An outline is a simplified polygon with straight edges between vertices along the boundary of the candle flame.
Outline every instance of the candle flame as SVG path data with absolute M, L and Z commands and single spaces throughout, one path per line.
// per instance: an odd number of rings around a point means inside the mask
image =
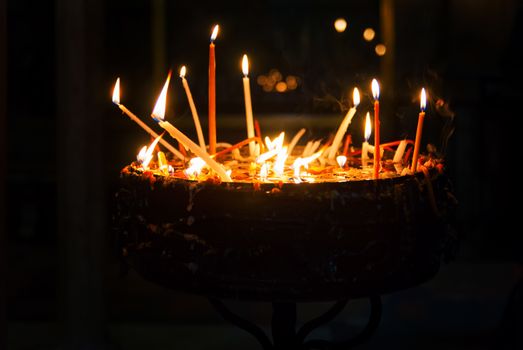
M 118 77 L 114 86 L 112 98 L 113 103 L 114 103 L 117 105 L 121 104 L 120 103 L 120 78 Z
M 421 111 L 424 111 L 426 107 L 426 93 L 424 88 L 421 89 L 420 100 L 420 107 Z
M 366 115 L 365 126 L 365 130 L 364 132 L 365 140 L 367 143 L 369 139 L 371 134 L 371 120 L 369 112 L 368 111 Z
M 200 174 L 203 168 L 206 164 L 204 160 L 199 157 L 194 157 L 196 158 L 192 158 L 189 162 L 189 167 L 183 172 L 190 178 L 197 178 Z
M 182 78 L 183 79 L 185 77 L 186 73 L 186 66 L 182 66 L 180 69 L 179 75 L 181 79 Z
M 243 55 L 242 64 L 242 69 L 244 76 L 247 76 L 249 72 L 249 65 L 248 58 L 246 54 Z
M 343 168 L 346 163 L 347 159 L 347 157 L 343 155 L 340 155 L 336 157 L 336 160 L 340 168 Z
M 259 163 L 263 163 L 267 161 L 269 159 L 277 155 L 279 151 L 279 149 L 273 149 L 261 154 L 256 158 L 256 162 Z
M 268 150 L 279 149 L 280 149 L 284 146 L 283 145 L 285 134 L 286 133 L 282 131 L 277 137 L 272 140 L 267 136 L 265 138 L 265 143 L 267 147 Z
M 301 167 L 305 167 L 307 170 L 310 163 L 318 158 L 322 155 L 325 150 L 324 146 L 322 149 L 315 153 L 310 156 L 304 158 L 300 157 L 296 158 L 292 166 L 294 170 L 294 178 L 298 180 L 301 174 L 300 171 Z
M 288 148 L 289 147 L 285 146 L 278 152 L 276 159 L 274 162 L 273 169 L 275 175 L 279 177 L 281 177 L 284 173 L 285 161 L 287 160 L 288 156 Z
M 219 25 L 215 25 L 214 27 L 210 38 L 211 42 L 214 42 L 216 40 L 219 30 Z
M 153 157 L 153 153 L 156 146 L 160 140 L 163 134 L 155 138 L 155 139 L 148 147 L 144 146 L 140 151 L 137 157 L 137 159 L 141 164 L 144 169 L 147 169 L 149 164 Z
M 360 96 L 358 88 L 354 88 L 353 93 L 353 103 L 356 108 L 360 103 Z
M 165 117 L 166 105 L 167 93 L 169 82 L 170 82 L 171 72 L 169 72 L 169 73 L 163 88 L 158 98 L 155 106 L 152 113 L 152 117 L 163 121 Z
M 378 81 L 375 79 L 373 79 L 371 85 L 371 86 L 373 97 L 376 101 L 377 100 L 379 99 L 380 91 L 380 89 Z

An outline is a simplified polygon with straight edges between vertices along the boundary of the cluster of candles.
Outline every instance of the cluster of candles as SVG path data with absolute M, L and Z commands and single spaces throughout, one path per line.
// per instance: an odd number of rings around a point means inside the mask
M 198 140 L 198 145 L 173 125 L 165 120 L 167 94 L 171 73 L 168 76 L 151 115 L 154 120 L 186 149 L 190 150 L 196 157 L 191 159 L 185 173 L 189 176 L 207 165 L 222 181 L 231 182 L 231 171 L 224 168 L 216 159 L 223 151 L 217 153 L 216 120 L 216 74 L 215 41 L 218 35 L 219 28 L 217 24 L 213 29 L 210 39 L 209 51 L 208 112 L 209 143 L 207 148 L 196 107 L 186 77 L 186 67 L 182 66 L 179 74 L 185 91 L 193 118 Z M 261 138 L 253 117 L 250 87 L 248 57 L 244 54 L 242 63 L 247 139 L 228 149 L 236 151 L 240 147 L 248 144 L 249 159 L 254 166 L 260 165 L 258 177 L 262 180 L 266 180 L 269 172 L 267 161 L 273 158 L 272 171 L 277 178 L 283 176 L 285 163 L 288 157 L 305 131 L 301 129 L 287 146 L 284 146 L 284 133 L 273 139 L 265 137 L 265 146 L 261 142 Z M 316 152 L 320 145 L 319 141 L 308 144 L 301 156 L 295 159 L 292 166 L 295 182 L 301 182 L 300 177 L 301 167 L 307 168 L 309 163 L 321 157 L 330 163 L 336 162 L 343 169 L 347 159 L 347 151 L 350 140 L 350 134 L 346 139 L 343 154 L 336 156 L 349 126 L 356 113 L 360 100 L 359 88 L 353 88 L 353 105 L 342 120 L 332 141 Z M 374 146 L 368 143 L 371 132 L 370 113 L 366 114 L 365 133 L 365 140 L 362 145 L 361 154 L 362 164 L 366 165 L 369 159 L 368 152 L 373 153 L 373 179 L 379 179 L 381 160 L 384 145 L 380 145 L 380 131 L 379 104 L 380 88 L 377 80 L 373 79 L 371 85 L 372 94 L 374 101 Z M 114 87 L 112 100 L 122 111 L 155 139 L 149 147 L 144 146 L 137 157 L 145 169 L 152 158 L 155 147 L 160 143 L 179 159 L 184 160 L 185 155 L 166 141 L 120 102 L 120 80 L 118 77 Z M 420 97 L 420 110 L 410 171 L 415 172 L 417 168 L 426 102 L 426 92 L 422 87 Z M 400 163 L 407 144 L 407 140 L 403 140 L 398 143 L 393 162 Z M 169 165 L 163 152 L 158 152 L 158 169 L 168 175 Z

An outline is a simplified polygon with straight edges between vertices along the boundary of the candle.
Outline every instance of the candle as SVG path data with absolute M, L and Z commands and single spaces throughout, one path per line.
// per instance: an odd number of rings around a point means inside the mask
M 423 121 L 424 121 L 426 104 L 426 93 L 424 88 L 422 88 L 420 96 L 420 112 L 418 118 L 417 130 L 416 135 L 413 155 L 411 167 L 411 172 L 415 172 L 417 168 L 417 164 L 418 160 L 420 144 L 422 135 Z
M 120 102 L 120 78 L 117 78 L 113 91 L 112 101 L 119 107 L 121 111 L 127 115 L 127 116 L 141 127 L 155 139 L 159 137 L 159 135 L 151 129 L 142 121 L 122 104 Z M 159 142 L 178 158 L 184 161 L 184 156 L 175 148 L 162 138 L 161 138 Z
M 247 138 L 251 138 L 255 136 L 254 129 L 252 106 L 250 88 L 250 83 L 248 75 L 249 69 L 249 64 L 247 55 L 244 54 L 242 61 L 242 70 L 244 75 L 243 80 L 244 95 L 246 116 Z M 249 152 L 251 157 L 255 156 L 254 155 L 255 149 L 255 143 L 250 141 L 249 146 Z
M 209 52 L 209 70 L 208 91 L 209 131 L 209 150 L 211 154 L 216 153 L 216 98 L 215 73 L 216 69 L 215 52 L 215 46 L 214 42 L 218 34 L 219 26 L 215 25 L 211 35 L 210 41 Z
M 354 88 L 353 93 L 353 107 L 351 107 L 342 121 L 335 135 L 333 142 L 329 151 L 328 158 L 330 160 L 334 160 L 336 154 L 343 138 L 343 137 L 347 130 L 356 112 L 356 109 L 360 102 L 360 96 L 358 88 Z
M 367 112 L 365 120 L 364 135 L 365 140 L 362 144 L 362 151 L 361 155 L 362 163 L 363 166 L 366 166 L 369 156 L 368 158 L 369 145 L 368 141 L 370 137 L 372 127 L 371 125 L 370 114 L 371 113 Z
M 165 175 L 167 175 L 169 174 L 168 167 L 169 165 L 166 159 L 164 152 L 160 151 L 157 153 L 158 163 L 158 167 L 161 172 Z
M 193 153 L 199 157 L 224 181 L 230 182 L 232 180 L 223 167 L 210 157 L 210 155 L 203 149 L 196 144 L 180 131 L 168 122 L 164 121 L 166 103 L 167 91 L 170 79 L 170 74 L 169 74 L 151 115 L 154 120 L 158 121 L 158 124 L 170 134 L 174 138 L 184 145 L 188 147 Z
M 294 148 L 300 139 L 304 134 L 306 131 L 306 129 L 304 127 L 297 132 L 289 144 L 288 149 L 288 154 L 291 155 Z
M 395 152 L 393 159 L 393 163 L 400 163 L 402 162 L 402 158 L 405 151 L 407 145 L 407 141 L 404 139 L 405 140 L 401 140 Z
M 376 79 L 373 79 L 371 84 L 372 92 L 374 99 L 374 138 L 375 140 L 374 145 L 375 149 L 374 154 L 374 180 L 379 178 L 381 152 L 380 151 L 380 131 L 379 108 L 379 94 L 380 92 L 379 85 Z
M 351 134 L 348 134 L 346 137 L 343 150 L 343 154 L 346 158 L 348 155 L 349 149 L 350 143 L 351 145 L 352 139 Z
M 195 126 L 200 147 L 203 149 L 206 149 L 206 146 L 201 126 L 199 119 L 194 101 L 187 81 L 185 77 L 186 73 L 186 67 L 182 66 L 180 70 L 180 78 L 182 79 L 182 83 L 185 90 L 191 111 L 193 118 Z

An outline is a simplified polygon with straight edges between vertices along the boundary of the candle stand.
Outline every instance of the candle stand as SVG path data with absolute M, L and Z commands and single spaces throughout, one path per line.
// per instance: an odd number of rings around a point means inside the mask
M 348 298 L 337 301 L 329 310 L 322 315 L 306 323 L 296 331 L 296 312 L 297 304 L 294 302 L 272 302 L 273 311 L 271 325 L 272 331 L 272 342 L 263 330 L 253 323 L 245 319 L 240 317 L 229 310 L 221 300 L 213 298 L 209 298 L 210 302 L 219 314 L 227 321 L 253 335 L 264 350 L 275 349 L 297 350 L 302 349 L 351 349 L 369 340 L 376 330 L 379 324 L 381 318 L 382 306 L 380 296 L 373 296 L 369 298 L 371 310 L 367 325 L 360 333 L 353 337 L 339 342 L 335 342 L 319 339 L 312 339 L 306 340 L 307 336 L 317 328 L 326 324 L 337 316 L 345 307 L 349 300 Z

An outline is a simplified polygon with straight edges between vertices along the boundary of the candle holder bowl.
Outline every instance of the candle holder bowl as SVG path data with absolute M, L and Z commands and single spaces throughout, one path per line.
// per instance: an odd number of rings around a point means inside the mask
M 205 296 L 223 317 L 256 337 L 264 349 L 281 348 L 293 349 L 330 348 L 335 345 L 325 341 L 305 341 L 311 330 L 327 322 L 342 310 L 349 299 L 369 298 L 372 308 L 369 324 L 360 335 L 339 345 L 347 348 L 365 341 L 377 327 L 381 313 L 380 295 L 415 286 L 429 280 L 437 273 L 442 259 L 451 255 L 457 241 L 451 224 L 455 205 L 448 177 L 436 171 L 385 179 L 340 182 L 336 183 L 262 184 L 255 188 L 252 183 L 203 183 L 160 176 L 149 176 L 128 166 L 122 173 L 114 217 L 116 246 L 123 262 L 147 280 L 165 287 Z M 230 312 L 223 303 L 223 299 L 273 302 L 273 342 L 256 326 Z M 335 301 L 334 307 L 324 315 L 295 331 L 296 303 Z

